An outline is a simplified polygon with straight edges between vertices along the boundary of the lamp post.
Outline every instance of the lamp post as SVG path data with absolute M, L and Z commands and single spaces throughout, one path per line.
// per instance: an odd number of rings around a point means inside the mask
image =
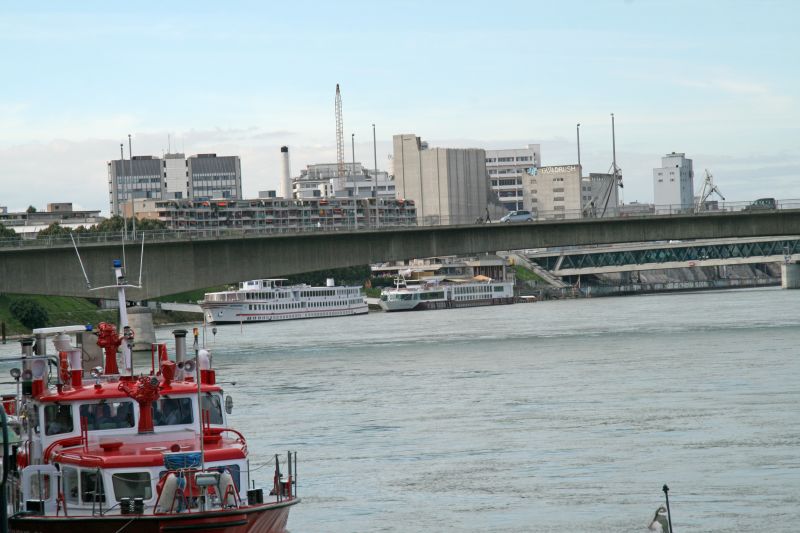
M 377 190 L 378 192 L 377 184 L 378 176 L 377 159 L 376 136 L 376 132 L 375 125 L 373 122 L 372 126 L 373 132 L 373 141 L 374 163 L 373 190 L 373 196 L 375 204 L 375 227 L 378 227 L 379 211 Z
M 355 161 L 354 142 L 354 138 L 355 134 L 353 132 L 351 135 L 352 165 L 351 170 L 351 176 L 353 180 L 353 196 L 352 194 L 353 202 L 354 229 L 358 229 L 357 218 L 357 187 L 355 177 Z
M 132 235 L 134 242 L 136 239 L 136 219 L 135 214 L 134 191 L 131 187 L 131 203 L 132 225 Z M 130 172 L 132 180 L 133 171 L 132 146 L 131 134 L 128 134 L 129 148 Z

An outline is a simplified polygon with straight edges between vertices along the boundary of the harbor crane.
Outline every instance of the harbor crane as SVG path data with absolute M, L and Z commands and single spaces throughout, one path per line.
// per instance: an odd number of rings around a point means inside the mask
M 700 192 L 697 197 L 696 210 L 697 212 L 701 212 L 707 209 L 706 203 L 712 194 L 716 194 L 724 202 L 725 198 L 722 194 L 717 186 L 713 182 L 713 175 L 705 168 L 705 177 L 703 185 Z

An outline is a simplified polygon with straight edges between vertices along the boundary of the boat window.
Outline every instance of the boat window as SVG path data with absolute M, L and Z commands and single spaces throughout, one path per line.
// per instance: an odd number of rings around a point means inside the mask
M 78 503 L 79 486 L 78 483 L 78 473 L 75 468 L 67 467 L 62 468 L 62 484 L 65 498 L 68 503 Z
M 222 473 L 226 470 L 228 470 L 233 478 L 233 482 L 237 490 L 241 490 L 240 487 L 240 467 L 234 464 L 232 465 L 228 465 L 217 467 L 210 467 L 206 470 L 212 471 L 216 471 Z
M 185 424 L 189 424 L 193 422 L 191 398 L 170 398 L 162 397 L 152 404 L 153 420 L 155 426 L 159 426 Z
M 30 478 L 30 489 L 31 499 L 48 500 L 50 497 L 50 474 L 42 473 L 34 475 Z M 42 489 L 40 491 L 40 484 Z
M 495 286 L 494 288 L 494 292 L 503 292 L 503 286 Z
M 118 502 L 123 498 L 140 498 L 147 500 L 152 497 L 152 493 L 150 475 L 148 472 L 127 472 L 125 473 L 116 473 L 112 475 L 112 480 L 115 498 Z
M 221 395 L 206 393 L 202 399 L 202 407 L 203 411 L 207 411 L 209 414 L 209 420 L 210 424 L 215 424 L 219 425 L 223 424 L 223 420 L 221 404 Z
M 94 502 L 106 502 L 105 495 L 102 484 L 102 476 L 98 476 L 96 471 L 89 471 L 83 470 L 80 475 L 82 501 L 85 502 L 91 503 L 94 498 Z
M 71 432 L 74 428 L 71 405 L 48 405 L 44 407 L 45 435 L 54 435 Z
M 132 401 L 118 401 L 114 402 L 103 402 L 81 405 L 79 411 L 81 419 L 86 419 L 87 423 L 87 428 L 89 431 L 96 430 L 127 428 L 134 426 L 133 405 Z

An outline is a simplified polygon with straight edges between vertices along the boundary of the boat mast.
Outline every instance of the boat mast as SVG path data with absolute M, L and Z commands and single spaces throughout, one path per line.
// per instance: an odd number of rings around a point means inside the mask
M 121 344 L 121 348 L 126 372 L 132 375 L 133 370 L 132 363 L 132 354 L 131 349 L 132 347 L 133 333 L 129 326 L 127 310 L 127 303 L 125 291 L 126 281 L 124 276 L 122 262 L 116 258 L 113 263 L 117 287 L 119 311 L 119 326 L 126 341 Z

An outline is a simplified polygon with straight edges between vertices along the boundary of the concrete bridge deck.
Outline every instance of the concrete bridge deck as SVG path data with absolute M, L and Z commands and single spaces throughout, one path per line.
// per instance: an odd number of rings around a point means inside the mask
M 761 212 L 712 213 L 704 215 L 679 215 L 630 218 L 548 221 L 514 224 L 491 224 L 423 227 L 344 232 L 329 232 L 162 240 L 145 245 L 142 274 L 143 288 L 128 291 L 130 299 L 138 300 L 250 279 L 279 276 L 326 269 L 413 258 L 562 246 L 696 239 L 746 238 L 800 234 L 800 208 Z M 72 244 L 0 249 L 0 292 L 113 298 L 114 290 L 92 292 L 86 285 Z M 88 276 L 94 286 L 112 285 L 111 261 L 122 256 L 120 243 L 91 243 L 79 247 Z M 136 282 L 139 276 L 139 245 L 129 245 L 125 248 L 129 280 Z

